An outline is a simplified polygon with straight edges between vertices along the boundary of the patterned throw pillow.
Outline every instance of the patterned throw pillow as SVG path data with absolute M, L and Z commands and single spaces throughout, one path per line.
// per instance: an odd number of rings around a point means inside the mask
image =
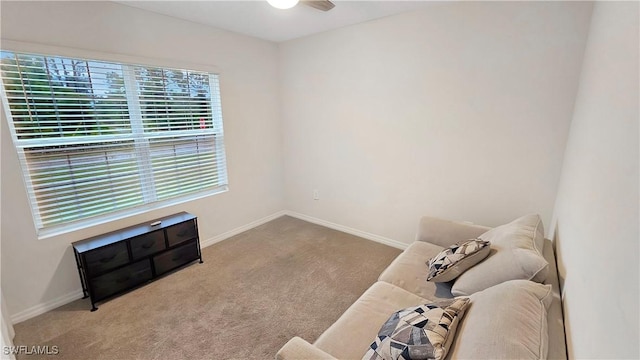
M 469 298 L 458 298 L 430 304 L 407 308 L 394 313 L 385 323 L 380 330 L 376 338 L 362 360 L 391 360 L 444 359 L 451 344 L 452 344 L 457 326 L 460 321 L 469 302 Z
M 452 280 L 487 257 L 490 251 L 490 242 L 480 239 L 471 239 L 459 242 L 445 249 L 433 258 L 428 261 L 429 271 L 427 281 L 440 282 L 447 282 Z

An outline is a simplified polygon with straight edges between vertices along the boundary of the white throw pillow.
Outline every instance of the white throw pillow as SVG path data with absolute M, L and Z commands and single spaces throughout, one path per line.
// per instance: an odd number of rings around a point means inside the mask
M 491 242 L 491 250 L 489 256 L 481 262 L 462 273 L 454 282 L 451 291 L 454 296 L 467 296 L 507 281 L 516 279 L 529 280 L 541 283 L 545 281 L 548 273 L 548 263 L 542 255 L 542 248 L 544 244 L 544 231 L 541 219 L 538 215 L 526 215 L 510 223 L 491 229 L 477 238 Z

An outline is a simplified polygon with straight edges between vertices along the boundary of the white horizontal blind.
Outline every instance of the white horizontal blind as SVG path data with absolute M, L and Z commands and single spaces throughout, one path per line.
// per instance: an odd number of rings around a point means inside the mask
M 217 75 L 193 71 L 18 53 L 0 52 L 4 101 L 8 108 L 8 120 L 22 165 L 36 225 L 39 230 L 67 225 L 81 220 L 174 199 L 200 192 L 214 191 L 225 187 L 227 183 L 219 86 Z

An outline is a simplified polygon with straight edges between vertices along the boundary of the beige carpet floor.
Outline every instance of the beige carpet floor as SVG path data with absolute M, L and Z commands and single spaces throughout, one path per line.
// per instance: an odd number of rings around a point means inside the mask
M 15 345 L 38 345 L 59 346 L 58 356 L 41 356 L 51 359 L 273 359 L 278 349 L 294 335 L 312 342 L 332 323 L 374 282 L 385 267 L 401 252 L 397 249 L 293 218 L 285 216 L 203 249 L 204 264 L 195 263 L 156 281 L 108 301 L 98 304 L 99 310 L 91 313 L 88 299 L 76 301 L 16 325 Z M 38 359 L 33 354 L 18 359 Z

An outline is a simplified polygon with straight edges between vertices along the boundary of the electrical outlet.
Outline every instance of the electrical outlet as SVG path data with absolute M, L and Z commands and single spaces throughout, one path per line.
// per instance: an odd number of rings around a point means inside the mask
M 313 199 L 315 200 L 319 200 L 319 191 L 318 189 L 314 189 L 313 192 Z

